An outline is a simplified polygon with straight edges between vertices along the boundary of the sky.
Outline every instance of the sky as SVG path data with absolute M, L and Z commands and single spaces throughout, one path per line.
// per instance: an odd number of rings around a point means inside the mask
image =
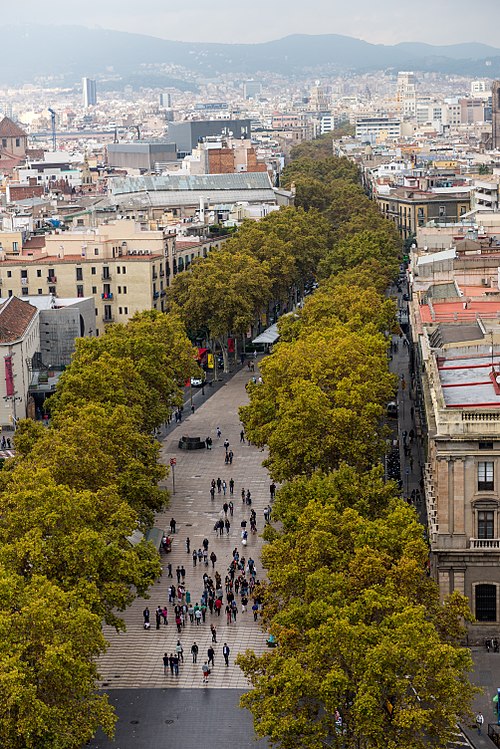
M 419 41 L 434 44 L 448 44 L 471 41 L 500 46 L 500 0 L 474 0 L 472 12 L 470 0 L 358 0 L 351 3 L 345 0 L 253 0 L 249 2 L 220 0 L 95 0 L 71 3 L 66 0 L 24 0 L 22 4 L 22 23 L 73 24 L 142 33 L 179 41 L 248 42 L 263 42 L 296 33 L 337 33 L 356 37 L 374 43 L 392 44 L 405 41 Z M 2 26 L 21 22 L 17 3 L 5 3 L 2 13 Z

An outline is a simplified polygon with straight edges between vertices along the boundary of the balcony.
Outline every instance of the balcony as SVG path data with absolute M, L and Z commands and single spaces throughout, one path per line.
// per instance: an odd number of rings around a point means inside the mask
M 153 299 L 158 299 L 160 295 L 161 294 L 157 291 L 156 290 L 153 294 Z
M 21 278 L 21 286 L 24 287 L 28 287 L 29 283 L 28 278 Z
M 113 278 L 112 277 L 109 271 L 101 274 L 101 280 L 105 281 L 109 281 Z
M 158 278 L 158 275 L 155 271 L 152 275 L 152 279 L 155 280 Z
M 47 283 L 56 283 L 57 281 L 57 280 L 56 276 L 48 276 L 47 279 Z
M 165 271 L 164 270 L 160 270 L 159 272 L 159 276 L 162 277 L 164 277 L 165 273 Z
M 166 296 L 166 290 L 161 290 L 160 294 L 162 298 Z M 0 283 L 1 285 L 1 280 Z
M 106 323 L 112 323 L 115 321 L 113 316 L 108 315 L 104 315 L 102 318 L 103 322 Z
M 484 539 L 470 538 L 470 549 L 477 550 L 500 550 L 500 538 Z
M 101 298 L 102 300 L 113 301 L 114 297 L 113 293 L 111 292 L 107 293 L 103 293 L 101 294 Z

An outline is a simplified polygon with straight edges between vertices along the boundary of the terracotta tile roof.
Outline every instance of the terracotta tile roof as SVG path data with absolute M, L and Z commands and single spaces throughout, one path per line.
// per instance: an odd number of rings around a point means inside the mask
M 26 302 L 22 301 L 13 295 L 5 301 L 0 307 L 0 343 L 12 343 L 23 336 L 32 320 L 37 315 L 37 309 L 33 306 Z
M 0 122 L 0 137 L 27 137 L 27 133 L 17 125 L 8 117 L 4 117 Z
M 27 250 L 40 249 L 45 247 L 46 243 L 45 236 L 34 236 L 24 241 L 22 248 L 23 250 Z

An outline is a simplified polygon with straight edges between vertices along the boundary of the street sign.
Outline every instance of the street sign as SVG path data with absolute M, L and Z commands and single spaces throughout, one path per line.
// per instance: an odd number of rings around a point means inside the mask
M 170 464 L 171 466 L 175 466 L 176 464 L 176 459 L 177 458 L 174 457 L 170 458 Z

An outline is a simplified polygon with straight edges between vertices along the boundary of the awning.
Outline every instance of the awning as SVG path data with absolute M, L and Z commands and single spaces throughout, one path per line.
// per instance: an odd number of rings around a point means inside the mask
M 252 341 L 253 344 L 272 344 L 276 342 L 279 338 L 278 324 L 274 324 L 268 328 L 254 339 Z

